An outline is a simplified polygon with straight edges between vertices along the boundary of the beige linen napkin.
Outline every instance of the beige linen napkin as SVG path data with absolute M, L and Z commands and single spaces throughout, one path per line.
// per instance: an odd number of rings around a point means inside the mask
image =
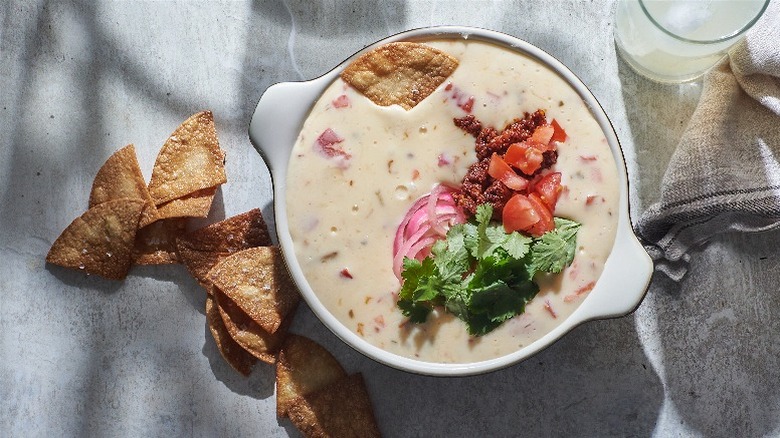
M 766 231 L 780 227 L 780 3 L 773 1 L 759 21 L 735 47 L 727 58 L 705 76 L 701 99 L 675 151 L 662 181 L 660 201 L 649 207 L 639 219 L 638 230 L 658 268 L 677 281 L 686 273 L 691 252 L 718 234 L 731 231 L 744 232 Z

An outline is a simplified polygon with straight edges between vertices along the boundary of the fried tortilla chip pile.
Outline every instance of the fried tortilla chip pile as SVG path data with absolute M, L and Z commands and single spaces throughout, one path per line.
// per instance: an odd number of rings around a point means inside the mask
M 425 44 L 410 42 L 396 42 L 383 45 L 360 56 L 342 71 L 340 78 L 381 107 L 397 104 L 408 111 L 427 97 L 452 74 L 459 64 L 457 59 L 446 53 Z
M 325 349 L 309 339 L 287 333 L 301 298 L 284 264 L 279 248 L 273 245 L 268 228 L 259 209 L 254 209 L 193 231 L 186 231 L 189 217 L 207 217 L 217 188 L 226 181 L 223 152 L 219 146 L 211 112 L 202 112 L 192 116 L 174 131 L 159 152 L 149 185 L 145 184 L 133 144 L 116 151 L 99 170 L 92 185 L 88 210 L 70 224 L 55 241 L 46 258 L 47 262 L 116 280 L 124 279 L 133 265 L 182 263 L 207 292 L 205 308 L 207 325 L 221 354 L 230 366 L 243 375 L 248 376 L 258 360 L 270 364 L 278 363 L 279 416 L 287 416 L 307 436 L 379 436 L 362 376 L 347 377 L 342 367 Z M 353 411 L 346 417 L 344 409 Z
M 271 246 L 272 243 L 267 226 L 259 209 L 254 209 L 178 237 L 176 241 L 176 249 L 181 261 L 204 288 L 209 286 L 208 274 L 211 269 L 219 260 L 243 249 L 261 246 Z
M 304 435 L 309 437 L 342 436 L 370 437 L 379 435 L 370 400 L 361 374 L 348 376 L 337 360 L 324 348 L 311 339 L 287 332 L 301 297 L 287 271 L 278 248 L 272 245 L 259 210 L 253 210 L 192 232 L 178 238 L 179 257 L 207 291 L 206 307 L 207 323 L 220 353 L 230 366 L 243 375 L 249 375 L 258 360 L 270 364 L 276 364 L 277 416 L 288 418 Z
M 185 232 L 187 217 L 207 217 L 217 188 L 226 181 L 224 166 L 224 154 L 218 143 L 212 112 L 204 111 L 190 117 L 172 133 L 162 148 L 156 160 L 149 185 L 144 181 L 133 145 L 128 145 L 114 153 L 99 170 L 93 182 L 87 211 L 69 225 L 51 247 L 46 259 L 50 263 L 117 280 L 124 279 L 133 264 L 165 264 L 178 262 L 175 243 L 177 237 Z
M 285 337 L 296 308 L 300 300 L 300 296 L 284 264 L 278 247 L 272 245 L 266 225 L 259 210 L 255 209 L 224 220 L 186 234 L 177 239 L 178 256 L 207 292 L 206 311 L 209 328 L 223 357 L 235 370 L 244 375 L 249 375 L 253 364 L 258 360 L 271 364 L 276 363 L 276 355 Z

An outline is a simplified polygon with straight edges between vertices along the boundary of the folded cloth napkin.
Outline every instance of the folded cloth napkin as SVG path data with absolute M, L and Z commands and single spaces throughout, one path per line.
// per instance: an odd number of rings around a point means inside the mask
M 648 208 L 639 219 L 638 231 L 658 269 L 674 280 L 680 280 L 686 273 L 691 252 L 703 245 L 714 236 L 728 231 L 755 232 L 780 228 L 780 2 L 773 1 L 758 22 L 733 49 L 728 57 L 706 74 L 700 101 L 673 155 L 662 181 L 660 200 Z

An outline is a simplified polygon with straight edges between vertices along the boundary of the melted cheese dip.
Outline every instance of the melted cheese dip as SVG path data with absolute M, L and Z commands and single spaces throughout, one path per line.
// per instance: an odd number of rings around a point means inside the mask
M 616 227 L 618 199 L 617 168 L 603 133 L 579 95 L 555 73 L 532 58 L 479 41 L 443 40 L 426 42 L 456 57 L 461 63 L 452 75 L 431 95 L 408 112 L 397 106 L 379 107 L 338 79 L 326 90 L 307 118 L 290 158 L 286 199 L 290 230 L 297 257 L 309 283 L 323 304 L 345 325 L 372 344 L 393 353 L 429 362 L 468 363 L 502 356 L 522 348 L 552 330 L 578 307 L 599 277 L 613 245 Z M 484 125 L 501 129 L 513 119 L 543 108 L 549 121 L 555 118 L 568 134 L 568 140 L 558 145 L 559 157 L 553 170 L 562 172 L 563 191 L 554 214 L 583 223 L 578 235 L 578 249 L 573 263 L 559 275 L 536 278 L 541 290 L 524 312 L 483 337 L 470 337 L 463 322 L 444 311 L 433 311 L 425 324 L 409 324 L 394 302 L 400 285 L 392 270 L 393 240 L 397 227 L 414 201 L 442 182 L 459 184 L 469 165 L 476 161 L 473 137 L 455 126 L 452 118 L 463 117 L 473 98 L 472 112 Z M 323 142 L 339 151 L 323 150 Z

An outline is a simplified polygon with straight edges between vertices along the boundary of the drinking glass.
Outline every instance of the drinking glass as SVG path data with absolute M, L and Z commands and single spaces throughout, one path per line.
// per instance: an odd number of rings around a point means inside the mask
M 760 17 L 767 7 L 770 0 L 618 0 L 615 13 L 614 36 L 618 53 L 638 73 L 655 81 L 671 83 L 681 83 L 698 78 L 725 56 L 729 50 Z

